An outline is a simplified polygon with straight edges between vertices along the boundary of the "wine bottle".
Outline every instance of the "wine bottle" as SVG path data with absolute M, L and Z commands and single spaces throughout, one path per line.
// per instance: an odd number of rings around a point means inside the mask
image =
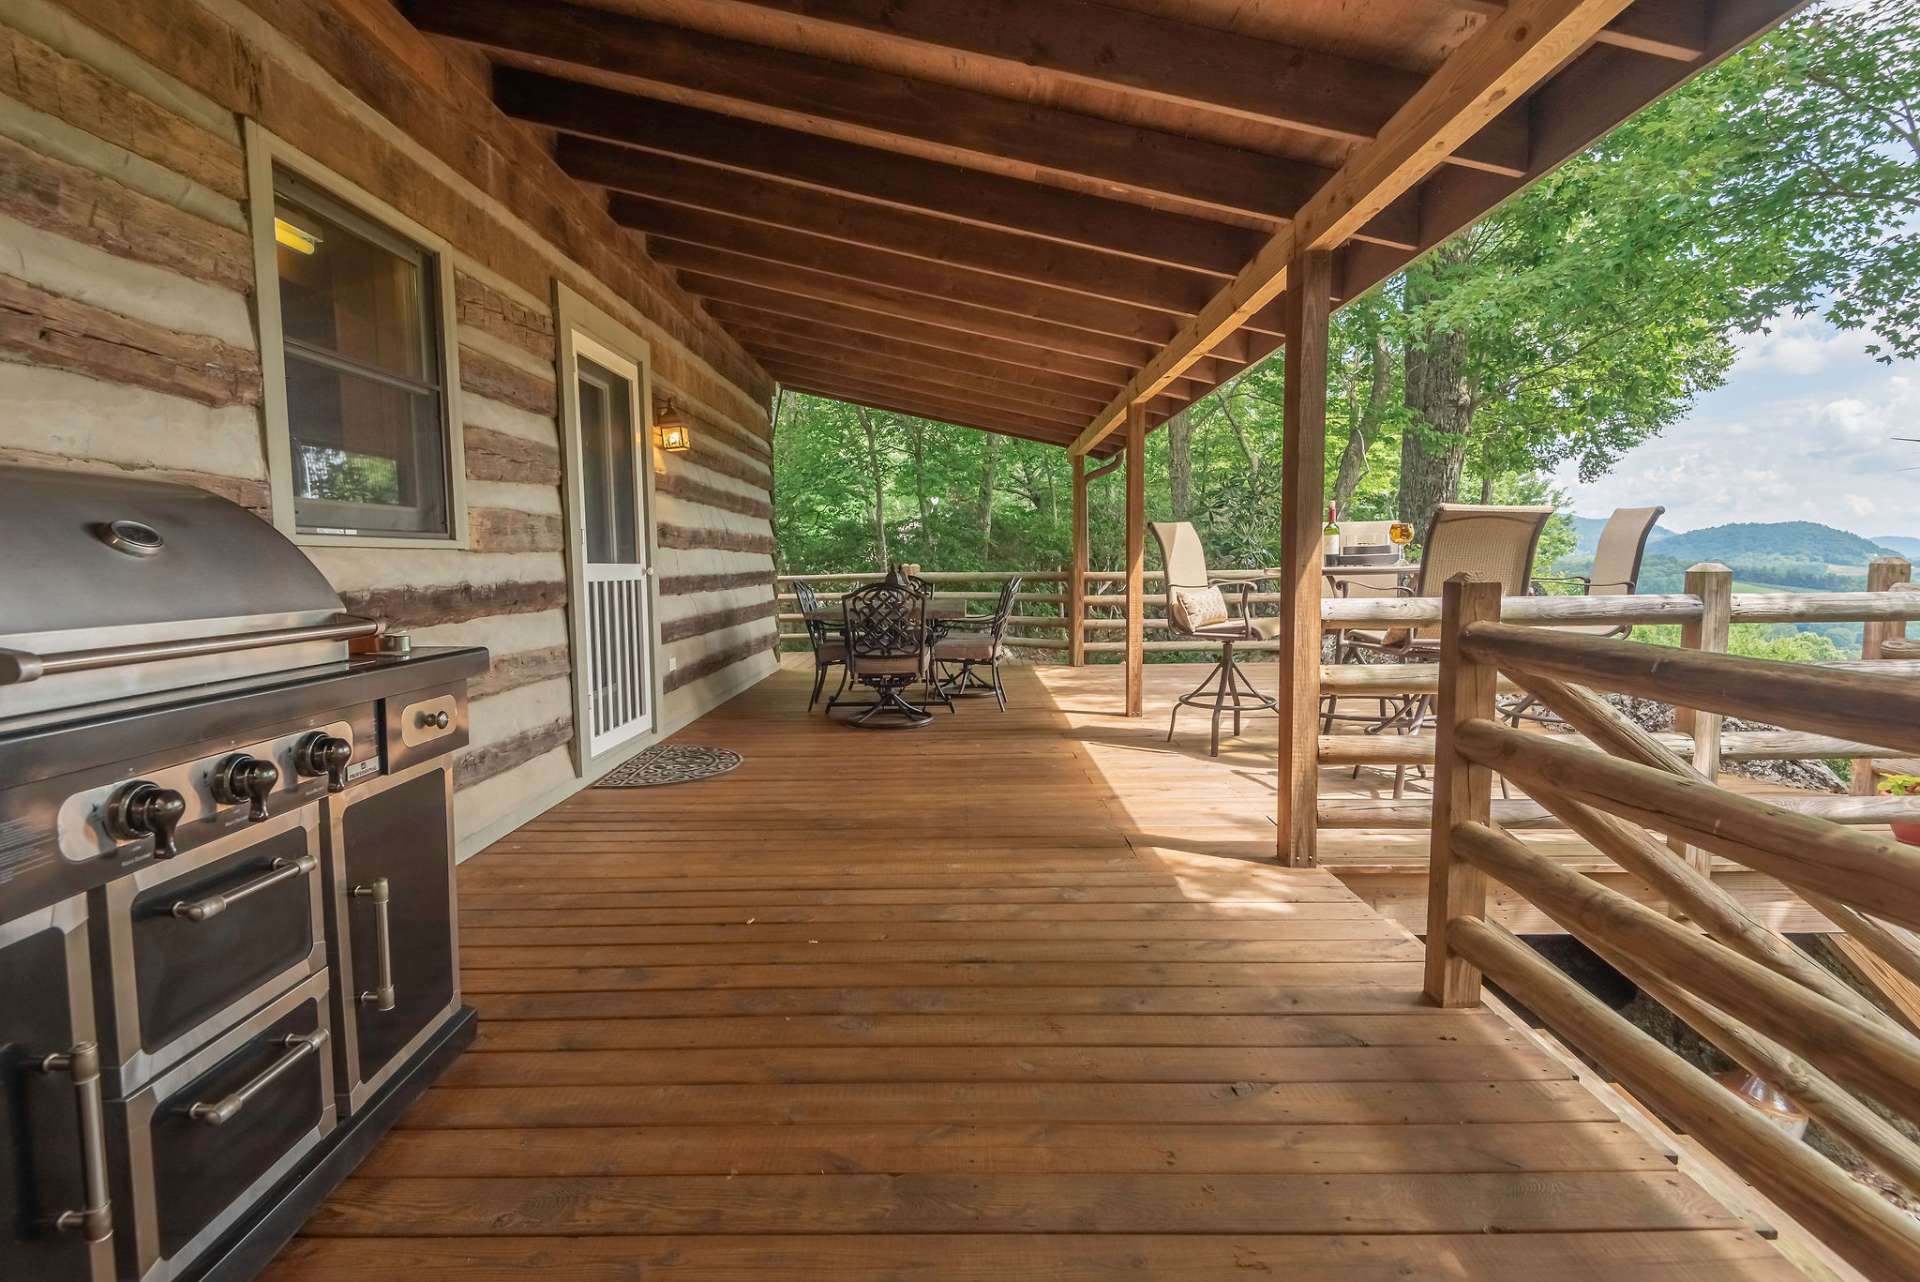
M 1329 505 L 1326 525 L 1323 530 L 1323 552 L 1328 559 L 1341 555 L 1341 532 L 1337 520 L 1337 505 Z

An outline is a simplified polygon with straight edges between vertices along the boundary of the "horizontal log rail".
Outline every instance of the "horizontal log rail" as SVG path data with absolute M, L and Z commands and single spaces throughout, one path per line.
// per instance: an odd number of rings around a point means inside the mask
M 1719 787 L 1714 772 L 1731 752 L 1920 752 L 1920 682 L 1894 664 L 1794 665 L 1513 625 L 1496 586 L 1459 579 L 1445 586 L 1430 758 L 1404 740 L 1392 747 L 1402 764 L 1433 764 L 1434 801 L 1359 803 L 1320 822 L 1430 828 L 1426 995 L 1440 1006 L 1474 1006 L 1489 976 L 1671 1121 L 1686 1129 L 1869 1279 L 1920 1277 L 1920 1226 L 1638 1029 L 1485 917 L 1495 881 L 1587 945 L 1731 1058 L 1773 1085 L 1900 1185 L 1920 1192 L 1920 1148 L 1875 1110 L 1920 1120 L 1920 1038 L 1752 917 L 1701 863 L 1710 854 L 1775 878 L 1799 893 L 1898 974 L 1920 974 L 1920 849 L 1849 826 L 1906 814 L 1907 799 L 1857 796 L 1750 797 Z M 1664 913 L 1507 834 L 1544 823 L 1565 824 L 1647 886 Z M 1595 692 L 1623 692 L 1692 710 L 1691 734 L 1650 735 Z M 1498 696 L 1508 678 L 1581 734 L 1542 734 L 1503 724 Z M 1749 716 L 1787 729 L 1721 737 L 1719 717 Z M 1364 735 L 1323 737 L 1321 757 L 1360 757 Z M 1494 798 L 1496 775 L 1526 795 Z

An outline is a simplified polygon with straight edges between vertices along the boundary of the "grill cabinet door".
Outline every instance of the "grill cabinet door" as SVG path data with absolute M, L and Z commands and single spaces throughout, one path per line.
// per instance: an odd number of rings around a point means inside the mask
M 152 1052 L 264 986 L 304 973 L 314 949 L 317 871 L 302 875 L 296 861 L 315 856 L 311 831 L 295 826 L 141 893 L 131 905 L 130 922 L 135 991 L 142 1044 Z M 175 915 L 176 904 L 198 902 L 256 884 L 266 886 L 201 921 Z
M 356 1108 L 424 1034 L 453 1010 L 459 993 L 452 903 L 452 844 L 450 826 L 450 769 L 443 760 L 384 780 L 348 798 L 337 825 L 340 847 L 335 866 L 342 874 L 332 900 L 342 920 L 343 952 L 349 964 L 341 967 L 342 999 L 356 1036 L 347 1067 L 352 1102 Z M 384 942 L 377 888 L 383 882 L 387 894 Z M 381 1010 L 380 989 L 389 980 L 392 988 L 391 1009 Z
M 0 927 L 0 1278 L 56 1282 L 90 1282 L 111 1274 L 110 1248 L 89 1244 L 82 1233 L 57 1231 L 52 1221 L 61 1213 L 86 1206 L 84 1137 L 72 1076 L 35 1067 L 48 1055 L 67 1051 L 93 1037 L 81 901 L 77 899 Z

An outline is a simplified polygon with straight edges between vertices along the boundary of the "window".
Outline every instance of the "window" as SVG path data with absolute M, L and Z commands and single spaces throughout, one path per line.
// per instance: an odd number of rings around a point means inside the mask
M 306 535 L 448 540 L 457 538 L 452 478 L 446 361 L 443 357 L 440 264 L 434 254 L 385 229 L 277 166 L 273 171 L 272 236 L 284 364 L 285 416 L 293 532 Z

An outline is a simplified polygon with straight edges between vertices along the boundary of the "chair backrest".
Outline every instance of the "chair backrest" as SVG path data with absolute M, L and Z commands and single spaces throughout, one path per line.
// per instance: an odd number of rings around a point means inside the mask
M 1649 536 L 1664 512 L 1664 506 L 1616 509 L 1602 530 L 1590 574 L 1589 595 L 1630 595 L 1636 589 Z
M 799 581 L 793 584 L 797 607 L 802 614 L 811 647 L 817 655 L 825 642 L 828 629 L 824 621 L 816 616 L 819 608 L 818 595 L 809 583 Z
M 1017 575 L 1003 582 L 988 628 L 991 637 L 996 643 L 1002 638 L 1016 603 L 1016 599 L 1023 581 L 1021 576 Z
M 842 597 L 845 634 L 849 655 L 855 659 L 873 659 L 919 657 L 925 644 L 925 610 L 927 598 L 908 584 L 883 582 L 865 586 Z
M 1189 522 L 1154 522 L 1149 525 L 1160 551 L 1167 587 L 1199 588 L 1208 585 L 1209 575 L 1204 548 L 1193 525 Z
M 1543 529 L 1556 510 L 1551 506 L 1494 506 L 1443 504 L 1438 506 L 1424 545 L 1415 595 L 1439 597 L 1447 580 L 1464 572 L 1479 582 L 1499 582 L 1503 596 L 1526 595 L 1531 584 L 1533 562 Z M 1422 638 L 1439 636 L 1438 625 L 1419 629 Z
M 906 575 L 905 583 L 919 593 L 923 598 L 931 599 L 934 594 L 934 587 L 928 580 L 916 575 Z

